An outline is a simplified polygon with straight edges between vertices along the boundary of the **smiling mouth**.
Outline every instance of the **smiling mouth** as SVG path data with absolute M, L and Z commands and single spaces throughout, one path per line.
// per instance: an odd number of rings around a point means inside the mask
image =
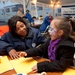
M 25 34 L 25 32 L 21 32 L 21 34 Z

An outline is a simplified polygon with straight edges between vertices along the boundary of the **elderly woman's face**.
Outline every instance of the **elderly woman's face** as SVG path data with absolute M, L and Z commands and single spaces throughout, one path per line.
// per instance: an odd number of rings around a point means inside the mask
M 23 22 L 17 21 L 16 26 L 16 32 L 17 34 L 23 36 L 21 37 L 25 37 L 27 33 L 27 29 L 24 23 Z

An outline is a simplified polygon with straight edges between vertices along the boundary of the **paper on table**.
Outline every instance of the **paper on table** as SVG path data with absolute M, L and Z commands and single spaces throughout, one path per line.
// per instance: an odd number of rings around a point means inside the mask
M 10 63 L 7 57 L 8 56 L 2 56 L 0 59 L 1 59 L 0 68 L 0 74 L 9 70 L 13 69 L 13 68 Z
M 66 70 L 62 75 L 75 75 L 75 69 L 69 68 L 67 69 Z
M 31 71 L 33 70 L 31 68 L 35 65 L 37 64 L 37 60 L 36 62 L 32 57 L 27 58 L 21 57 L 21 58 L 14 60 L 10 60 L 11 63 L 17 73 L 27 73 Z

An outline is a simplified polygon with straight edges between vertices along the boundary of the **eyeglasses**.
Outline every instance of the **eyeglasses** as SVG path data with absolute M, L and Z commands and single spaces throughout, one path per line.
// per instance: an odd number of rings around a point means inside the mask
M 50 25 L 48 31 L 49 33 L 53 31 L 56 32 L 56 30 L 51 26 Z

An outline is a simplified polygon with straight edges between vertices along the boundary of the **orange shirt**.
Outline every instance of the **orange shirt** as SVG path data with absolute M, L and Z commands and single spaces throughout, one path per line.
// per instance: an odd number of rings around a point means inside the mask
M 4 33 L 9 31 L 9 29 L 8 25 L 2 25 L 4 26 L 0 26 L 0 35 L 1 37 Z

